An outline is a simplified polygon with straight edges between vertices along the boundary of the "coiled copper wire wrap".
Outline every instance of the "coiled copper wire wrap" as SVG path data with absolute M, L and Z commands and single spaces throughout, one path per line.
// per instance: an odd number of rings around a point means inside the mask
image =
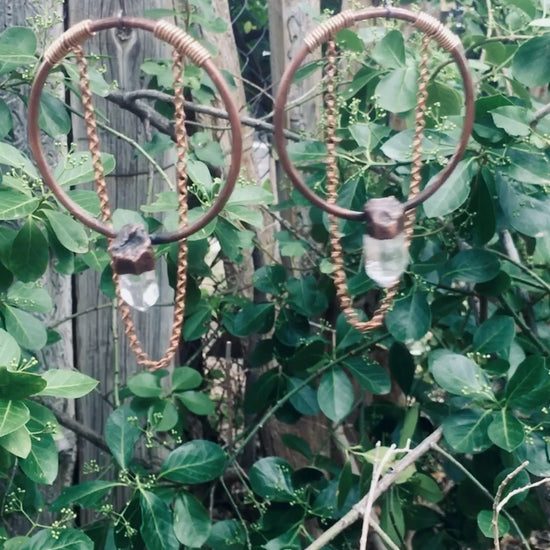
M 172 360 L 178 348 L 184 316 L 185 298 L 187 275 L 187 240 L 180 240 L 178 246 L 177 275 L 173 324 L 168 347 L 163 357 L 159 361 L 152 360 L 144 350 L 135 329 L 131 310 L 121 297 L 119 279 L 111 256 L 112 279 L 115 285 L 118 304 L 130 348 L 136 356 L 137 363 L 153 371 L 168 366 Z M 112 223 L 111 209 L 101 156 L 100 147 L 86 59 L 83 53 L 82 47 L 78 45 L 74 49 L 79 67 L 80 81 L 79 81 L 90 154 L 91 154 L 97 191 L 104 223 Z M 175 49 L 173 55 L 175 123 L 177 158 L 176 166 L 180 224 L 185 224 L 187 220 L 187 179 L 186 166 L 187 137 L 186 133 L 183 88 L 183 58 Z M 109 249 L 113 241 L 109 238 Z

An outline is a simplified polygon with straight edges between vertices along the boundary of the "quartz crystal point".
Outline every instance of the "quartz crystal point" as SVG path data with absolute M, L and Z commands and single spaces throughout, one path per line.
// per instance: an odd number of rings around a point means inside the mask
M 398 281 L 408 264 L 408 245 L 404 229 L 404 212 L 402 204 L 393 196 L 370 200 L 365 207 L 365 213 L 367 225 L 364 237 L 365 268 L 368 276 L 380 285 L 386 287 L 391 286 Z
M 139 311 L 145 311 L 155 304 L 159 296 L 159 288 L 156 280 L 154 255 L 150 238 L 144 227 L 138 224 L 128 224 L 119 231 L 111 246 L 111 250 L 115 270 L 118 275 L 120 294 L 122 299 L 129 305 Z

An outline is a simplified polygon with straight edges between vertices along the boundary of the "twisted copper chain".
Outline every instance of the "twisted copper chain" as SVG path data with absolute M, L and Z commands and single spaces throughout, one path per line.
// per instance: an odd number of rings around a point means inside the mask
M 334 267 L 334 282 L 340 307 L 349 323 L 362 333 L 378 328 L 383 324 L 386 313 L 391 307 L 398 290 L 399 281 L 389 288 L 370 320 L 361 322 L 357 311 L 353 307 L 352 299 L 349 293 L 344 266 L 343 250 L 340 239 L 338 219 L 333 215 L 329 215 L 329 227 L 332 263 Z M 339 178 L 335 150 L 337 139 L 335 134 L 338 117 L 335 93 L 336 59 L 337 53 L 335 40 L 332 38 L 328 41 L 326 54 L 327 62 L 325 70 L 326 80 L 325 104 L 327 113 L 326 120 L 327 168 L 327 201 L 332 204 L 336 203 Z M 409 195 L 409 199 L 418 194 L 420 190 L 422 163 L 422 144 L 424 136 L 428 78 L 428 49 L 430 37 L 424 34 L 422 45 L 422 54 L 419 70 L 417 101 L 415 113 L 415 127 Z M 409 243 L 414 229 L 415 213 L 414 209 L 407 213 L 405 228 L 407 240 Z
M 185 299 L 187 276 L 187 240 L 181 240 L 178 245 L 177 276 L 173 324 L 168 346 L 163 357 L 155 361 L 144 351 L 136 331 L 130 307 L 121 299 L 119 280 L 111 258 L 111 265 L 118 303 L 130 348 L 136 356 L 137 363 L 153 371 L 168 366 L 172 360 L 178 348 L 184 316 Z M 74 49 L 79 67 L 80 85 L 89 150 L 91 155 L 98 196 L 104 223 L 112 223 L 111 210 L 101 157 L 97 128 L 86 59 L 81 46 L 76 46 Z M 185 123 L 183 84 L 183 56 L 174 49 L 173 55 L 175 126 L 177 158 L 176 166 L 180 225 L 187 223 L 187 176 L 186 169 L 187 137 Z M 112 241 L 108 243 L 110 249 Z

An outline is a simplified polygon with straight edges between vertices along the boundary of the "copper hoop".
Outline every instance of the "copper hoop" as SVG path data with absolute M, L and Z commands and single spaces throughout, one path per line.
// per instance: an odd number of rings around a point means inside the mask
M 78 219 L 87 226 L 111 239 L 117 235 L 113 228 L 96 219 L 72 200 L 55 180 L 46 160 L 40 139 L 38 120 L 41 93 L 51 69 L 58 63 L 74 48 L 82 44 L 97 32 L 114 28 L 132 28 L 146 30 L 175 48 L 182 56 L 186 56 L 198 66 L 204 68 L 216 86 L 227 111 L 232 132 L 232 142 L 231 161 L 225 184 L 210 209 L 193 223 L 184 226 L 173 232 L 152 235 L 151 239 L 154 244 L 162 244 L 182 239 L 198 231 L 215 218 L 223 208 L 232 192 L 239 174 L 242 152 L 242 137 L 239 114 L 229 88 L 220 72 L 212 60 L 208 51 L 180 28 L 165 21 L 155 21 L 133 17 L 115 17 L 93 21 L 89 20 L 83 21 L 72 27 L 60 36 L 45 52 L 43 61 L 38 70 L 30 93 L 28 109 L 28 128 L 30 145 L 39 170 L 48 186 L 60 202 Z
M 332 215 L 354 221 L 365 221 L 365 212 L 351 210 L 326 201 L 314 193 L 306 184 L 291 162 L 286 149 L 286 140 L 284 134 L 284 121 L 285 107 L 293 77 L 307 55 L 313 51 L 328 39 L 331 35 L 360 21 L 376 18 L 392 18 L 408 21 L 435 40 L 441 47 L 450 53 L 459 69 L 462 78 L 465 97 L 465 116 L 462 131 L 458 145 L 448 163 L 434 178 L 434 183 L 415 196 L 406 201 L 403 206 L 405 210 L 413 209 L 436 192 L 454 169 L 464 154 L 473 127 L 474 115 L 474 95 L 473 84 L 462 45 L 458 37 L 433 17 L 423 13 L 416 13 L 402 8 L 381 7 L 377 8 L 368 8 L 355 11 L 351 10 L 345 11 L 331 18 L 312 31 L 304 40 L 304 45 L 293 58 L 281 78 L 274 108 L 275 141 L 281 164 L 295 186 L 311 203 Z

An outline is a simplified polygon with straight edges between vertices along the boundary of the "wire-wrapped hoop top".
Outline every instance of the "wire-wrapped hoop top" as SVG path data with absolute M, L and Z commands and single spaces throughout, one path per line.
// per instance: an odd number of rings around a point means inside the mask
M 460 40 L 457 36 L 430 15 L 423 13 L 416 13 L 402 8 L 381 7 L 344 11 L 326 21 L 314 29 L 305 37 L 303 46 L 293 58 L 282 77 L 279 86 L 274 109 L 275 140 L 281 165 L 299 191 L 314 205 L 336 216 L 355 221 L 365 221 L 365 212 L 347 209 L 324 200 L 313 192 L 305 183 L 291 162 L 287 152 L 284 134 L 284 123 L 285 107 L 293 78 L 306 56 L 339 31 L 361 21 L 376 18 L 392 18 L 407 21 L 432 38 L 444 49 L 450 53 L 459 69 L 462 78 L 465 97 L 465 117 L 459 142 L 450 160 L 434 179 L 432 184 L 403 204 L 405 211 L 414 208 L 434 193 L 439 188 L 454 169 L 464 154 L 474 121 L 474 93 L 472 80 Z
M 232 98 L 231 93 L 222 75 L 212 60 L 208 51 L 180 28 L 166 21 L 157 21 L 132 17 L 114 17 L 94 21 L 86 20 L 76 24 L 56 39 L 44 54 L 44 60 L 37 72 L 30 94 L 28 116 L 29 141 L 39 170 L 48 186 L 63 205 L 77 218 L 86 225 L 111 239 L 117 235 L 114 229 L 98 220 L 73 201 L 55 179 L 46 160 L 41 142 L 38 121 L 39 117 L 40 97 L 45 83 L 51 69 L 76 47 L 82 44 L 97 32 L 114 28 L 130 28 L 141 29 L 151 32 L 158 38 L 166 42 L 182 55 L 186 56 L 197 66 L 204 68 L 216 86 L 226 109 L 231 127 L 231 161 L 225 183 L 210 209 L 192 223 L 185 225 L 174 232 L 151 235 L 152 242 L 158 244 L 180 240 L 198 231 L 210 222 L 223 208 L 232 192 L 239 173 L 242 153 L 241 125 L 238 110 Z

